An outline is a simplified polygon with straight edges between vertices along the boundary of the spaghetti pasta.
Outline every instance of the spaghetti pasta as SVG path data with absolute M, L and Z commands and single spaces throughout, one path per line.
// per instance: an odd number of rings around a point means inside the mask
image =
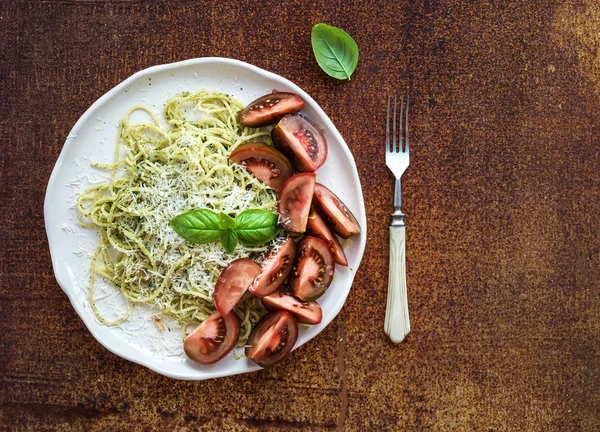
M 229 153 L 242 142 L 255 141 L 271 144 L 269 132 L 264 129 L 246 128 L 238 122 L 238 113 L 244 106 L 229 95 L 205 90 L 192 93 L 181 93 L 169 99 L 164 108 L 165 126 L 161 125 L 161 119 L 145 106 L 135 105 L 128 111 L 119 126 L 114 163 L 93 165 L 112 171 L 109 183 L 91 186 L 78 197 L 77 208 L 86 221 L 85 226 L 97 228 L 100 236 L 100 243 L 92 260 L 90 280 L 89 301 L 96 316 L 104 325 L 118 325 L 128 318 L 135 303 L 149 303 L 158 306 L 162 312 L 176 319 L 184 329 L 188 324 L 202 322 L 214 309 L 212 298 L 213 288 L 222 269 L 232 260 L 242 257 L 256 257 L 269 247 L 248 247 L 240 245 L 229 255 L 219 243 L 197 244 L 191 243 L 178 236 L 168 224 L 172 217 L 194 208 L 206 208 L 235 215 L 251 207 L 276 211 L 276 193 L 242 167 L 229 162 Z M 115 285 L 129 301 L 130 307 L 120 319 L 109 321 L 101 315 L 94 299 L 94 284 L 98 275 Z M 233 309 L 241 320 L 240 343 L 244 343 L 261 314 L 252 297 L 248 295 Z M 140 110 L 147 112 L 152 122 L 136 123 L 131 121 L 132 113 Z

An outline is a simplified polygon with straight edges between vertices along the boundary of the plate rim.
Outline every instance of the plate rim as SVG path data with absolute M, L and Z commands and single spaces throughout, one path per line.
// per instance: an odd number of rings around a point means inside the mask
M 309 341 L 323 331 L 337 316 L 345 304 L 352 287 L 354 279 L 362 261 L 366 244 L 367 232 L 366 213 L 362 188 L 355 160 L 347 144 L 329 117 L 310 95 L 293 82 L 279 75 L 243 61 L 235 59 L 220 57 L 200 57 L 181 61 L 156 65 L 140 70 L 119 83 L 103 94 L 81 115 L 68 134 L 52 170 L 46 189 L 44 201 L 44 225 L 55 278 L 62 290 L 67 296 L 73 308 L 92 336 L 105 348 L 112 353 L 124 359 L 145 367 L 156 373 L 173 379 L 197 381 L 237 375 L 262 369 L 259 365 L 251 365 L 247 370 L 235 371 L 220 370 L 201 375 L 182 374 L 161 368 L 160 363 L 149 361 L 144 358 L 136 358 L 120 351 L 101 336 L 89 325 L 72 292 L 67 288 L 69 279 L 60 272 L 56 248 L 57 239 L 53 238 L 50 227 L 51 192 L 56 186 L 58 175 L 58 168 L 64 165 L 68 146 L 79 129 L 94 113 L 98 107 L 108 100 L 121 90 L 127 87 L 138 79 L 147 75 L 187 66 L 213 63 L 247 69 L 267 79 L 283 82 L 311 102 L 327 121 L 327 130 L 334 135 L 336 139 L 341 145 L 341 149 L 347 156 L 352 168 L 352 173 L 358 185 L 358 206 L 363 212 L 358 216 L 361 223 L 361 235 L 359 239 L 358 263 L 350 273 L 350 287 L 344 301 L 335 308 L 330 321 L 325 324 Z

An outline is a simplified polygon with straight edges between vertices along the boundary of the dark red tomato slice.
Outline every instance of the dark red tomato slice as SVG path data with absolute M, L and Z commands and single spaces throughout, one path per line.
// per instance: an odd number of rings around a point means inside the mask
M 227 316 L 235 306 L 260 272 L 260 266 L 252 260 L 244 258 L 240 258 L 231 262 L 229 265 L 222 270 L 216 283 L 213 296 L 216 308 L 222 316 Z
M 278 309 L 286 310 L 294 315 L 298 322 L 308 324 L 317 324 L 321 322 L 322 318 L 322 310 L 317 302 L 314 301 L 306 302 L 299 299 L 290 294 L 280 291 L 279 291 L 262 298 L 262 302 L 264 306 L 271 310 Z
M 329 244 L 322 239 L 310 236 L 304 236 L 297 245 L 298 248 L 296 261 L 290 277 L 289 284 L 293 294 L 300 299 L 306 301 L 314 300 L 320 297 L 327 289 L 332 282 L 335 265 L 334 257 L 331 251 Z
M 347 266 L 348 262 L 342 247 L 338 239 L 337 238 L 328 227 L 324 221 L 315 210 L 311 210 L 308 220 L 306 232 L 320 238 L 328 243 L 334 256 L 335 262 L 343 266 Z
M 283 154 L 273 147 L 262 143 L 246 143 L 238 146 L 231 154 L 229 158 L 233 162 L 244 166 L 258 178 L 274 189 L 279 190 L 283 183 L 294 174 L 294 170 L 290 163 Z
M 276 246 L 265 259 L 262 264 L 260 273 L 251 285 L 249 289 L 252 293 L 258 296 L 266 296 L 276 291 L 286 280 L 293 266 L 296 254 L 296 244 L 293 239 L 289 238 L 282 243 Z
M 336 234 L 343 238 L 348 238 L 356 234 L 360 233 L 360 227 L 355 217 L 343 202 L 330 190 L 318 182 L 315 186 L 313 202 L 315 208 L 325 220 L 327 224 L 331 227 Z
M 294 233 L 302 233 L 305 231 L 312 202 L 316 177 L 315 173 L 305 173 L 301 174 L 297 174 L 289 178 L 282 186 L 279 195 L 278 206 L 279 222 L 285 230 Z
M 215 311 L 201 324 L 184 339 L 184 351 L 189 358 L 198 363 L 205 365 L 213 364 L 222 358 L 233 349 L 238 340 L 240 323 L 238 317 L 233 312 L 224 317 L 221 316 L 218 311 Z
M 328 152 L 328 148 L 326 139 L 322 129 L 311 120 L 303 115 L 297 114 L 289 114 L 282 118 L 277 125 L 272 131 L 271 134 L 275 146 L 281 150 L 283 154 L 287 156 L 294 168 L 299 172 L 314 172 L 325 163 Z
M 304 101 L 297 95 L 293 93 L 272 91 L 274 92 L 260 97 L 251 103 L 239 113 L 239 120 L 243 125 L 251 127 L 259 127 L 274 124 L 286 114 L 293 113 L 300 111 L 304 105 Z
M 269 367 L 283 360 L 292 349 L 297 339 L 298 331 L 298 326 L 296 321 L 292 315 L 288 312 L 283 310 L 277 310 L 269 313 L 263 317 L 252 331 L 248 340 L 248 344 L 245 350 L 245 355 L 263 367 Z

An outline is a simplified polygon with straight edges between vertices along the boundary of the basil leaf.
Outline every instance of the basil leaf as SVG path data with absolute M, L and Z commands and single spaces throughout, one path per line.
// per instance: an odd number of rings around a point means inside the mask
M 236 228 L 236 221 L 227 214 L 222 212 L 219 215 L 220 228 L 226 230 L 231 230 L 235 228 Z
M 218 240 L 221 235 L 219 220 L 219 216 L 214 212 L 208 209 L 197 209 L 181 214 L 171 219 L 170 224 L 175 232 L 187 240 L 196 243 L 209 243 Z
M 220 236 L 221 243 L 225 250 L 229 253 L 233 253 L 237 245 L 238 241 L 238 234 L 236 230 L 228 230 L 222 231 L 221 238 Z
M 356 67 L 358 62 L 358 48 L 356 43 L 351 36 L 341 29 L 322 23 L 318 23 L 313 28 L 311 34 L 311 39 L 313 51 L 317 62 L 323 71 L 332 77 L 340 80 L 349 79 Z
M 277 236 L 280 230 L 278 226 L 278 216 L 268 211 L 257 209 L 247 210 L 241 213 L 234 219 L 227 214 L 222 212 L 218 214 L 208 209 L 197 209 L 179 215 L 170 220 L 170 224 L 174 230 L 186 240 L 197 243 L 207 243 L 219 240 L 227 252 L 232 253 L 239 241 L 248 246 L 260 246 L 270 241 Z
M 278 216 L 266 210 L 256 209 L 242 211 L 235 219 L 237 226 L 236 231 L 238 235 L 239 241 L 248 246 L 257 246 L 262 245 L 270 241 L 278 235 L 280 230 L 278 226 Z

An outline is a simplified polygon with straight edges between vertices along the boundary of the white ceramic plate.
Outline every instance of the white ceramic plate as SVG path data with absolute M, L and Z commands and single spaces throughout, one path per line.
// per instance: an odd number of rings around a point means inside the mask
M 118 123 L 131 106 L 141 103 L 151 107 L 160 115 L 165 102 L 173 95 L 185 90 L 193 91 L 205 88 L 231 94 L 245 104 L 274 89 L 295 92 L 307 102 L 302 112 L 325 127 L 329 149 L 327 163 L 317 171 L 317 180 L 332 189 L 348 206 L 360 223 L 362 232 L 344 247 L 350 265 L 346 268 L 337 265 L 333 283 L 319 302 L 323 310 L 323 320 L 318 326 L 301 326 L 296 347 L 302 345 L 322 331 L 340 311 L 349 292 L 364 251 L 367 227 L 361 187 L 354 160 L 345 142 L 329 118 L 310 96 L 293 83 L 277 75 L 240 61 L 220 58 L 200 58 L 181 62 L 152 67 L 137 73 L 115 87 L 94 103 L 75 124 L 66 141 L 48 183 L 44 209 L 45 223 L 55 275 L 58 282 L 69 298 L 74 308 L 95 338 L 110 351 L 124 358 L 145 366 L 161 374 L 178 379 L 199 380 L 243 373 L 259 369 L 251 360 L 244 358 L 236 360 L 231 354 L 212 366 L 201 366 L 187 359 L 183 353 L 180 329 L 170 325 L 171 331 L 159 332 L 150 315 L 157 312 L 148 306 L 136 306 L 134 314 L 128 321 L 116 327 L 103 326 L 93 314 L 88 301 L 89 272 L 91 255 L 98 242 L 96 230 L 78 227 L 74 203 L 79 193 L 94 182 L 105 181 L 103 172 L 92 167 L 90 161 L 109 163 L 113 160 Z M 97 293 L 117 309 L 124 307 L 119 293 L 107 285 Z

